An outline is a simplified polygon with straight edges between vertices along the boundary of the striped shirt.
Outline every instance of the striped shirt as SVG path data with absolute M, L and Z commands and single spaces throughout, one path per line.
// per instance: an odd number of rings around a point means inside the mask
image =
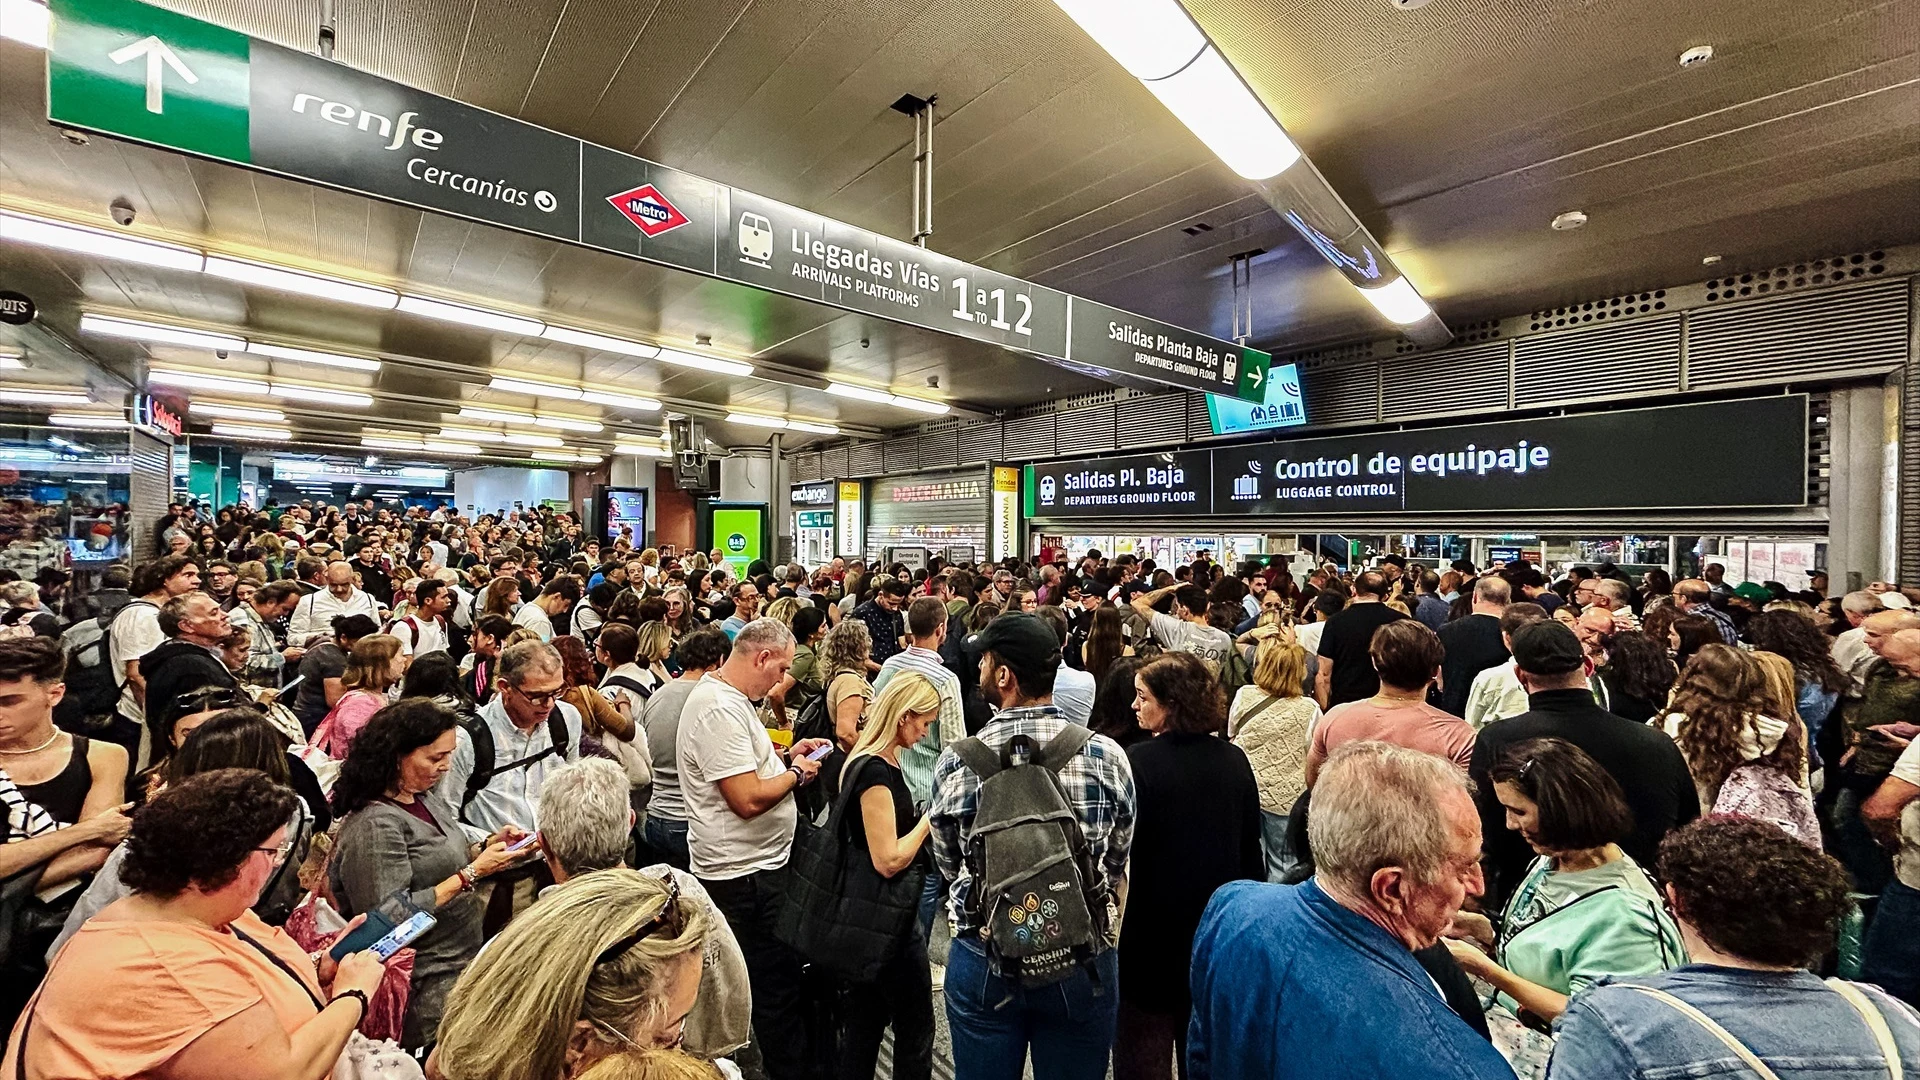
M 940 700 L 938 719 L 922 740 L 899 755 L 899 762 L 908 790 L 917 806 L 926 806 L 931 800 L 934 767 L 942 750 L 966 736 L 959 680 L 942 662 L 938 652 L 910 645 L 906 650 L 888 658 L 872 682 L 876 697 L 893 677 L 903 672 L 913 672 L 927 678 L 938 692 Z

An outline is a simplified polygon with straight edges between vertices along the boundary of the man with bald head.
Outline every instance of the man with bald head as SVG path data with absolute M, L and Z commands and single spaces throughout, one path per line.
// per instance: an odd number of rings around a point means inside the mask
M 290 619 L 289 642 L 303 646 L 314 636 L 330 636 L 333 617 L 345 615 L 366 615 L 377 623 L 381 620 L 381 613 L 377 600 L 356 586 L 353 564 L 339 560 L 328 565 L 324 572 L 326 589 L 301 597 Z
M 1685 612 L 1706 618 L 1714 624 L 1724 643 L 1731 645 L 1738 645 L 1738 633 L 1730 617 L 1711 604 L 1712 590 L 1708 582 L 1700 579 L 1684 579 L 1675 583 L 1672 593 L 1675 605 Z

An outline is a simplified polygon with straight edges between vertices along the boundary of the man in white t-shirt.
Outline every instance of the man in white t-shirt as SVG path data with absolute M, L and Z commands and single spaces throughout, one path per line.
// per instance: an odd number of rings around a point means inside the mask
M 678 771 L 686 806 L 691 867 L 734 930 L 751 973 L 753 1024 L 771 1080 L 801 1080 L 807 1071 L 809 1035 L 801 960 L 771 933 L 786 892 L 786 869 L 798 816 L 792 792 L 815 778 L 819 765 L 807 755 L 831 744 L 816 738 L 795 743 L 790 761 L 770 739 L 753 704 L 782 680 L 792 662 L 796 642 L 789 629 L 775 620 L 749 622 L 735 636 L 728 659 L 693 689 L 682 712 L 678 734 Z
M 1207 593 L 1198 586 L 1187 583 L 1177 583 L 1168 587 L 1135 596 L 1131 603 L 1132 609 L 1148 619 L 1152 634 L 1167 651 L 1181 651 L 1196 654 L 1217 673 L 1233 647 L 1232 635 L 1210 625 L 1207 619 Z M 1153 611 L 1153 605 L 1166 596 L 1172 596 L 1175 615 L 1167 615 Z
M 137 567 L 130 590 L 136 598 L 120 610 L 109 625 L 111 669 L 122 688 L 116 710 L 117 715 L 107 738 L 127 749 L 135 773 L 149 766 L 150 746 L 144 706 L 146 681 L 138 668 L 141 658 L 168 640 L 158 622 L 159 607 L 171 598 L 199 590 L 201 577 L 200 566 L 187 556 L 167 555 Z
M 571 609 L 581 596 L 578 580 L 568 575 L 561 575 L 548 583 L 534 599 L 522 605 L 512 618 L 515 625 L 530 628 L 544 641 L 551 641 L 555 633 L 553 618 Z
M 408 615 L 394 622 L 387 632 L 399 640 L 401 655 L 409 658 L 430 652 L 448 650 L 446 613 L 452 605 L 453 595 L 445 583 L 433 578 L 425 578 L 418 582 L 413 593 L 414 607 Z

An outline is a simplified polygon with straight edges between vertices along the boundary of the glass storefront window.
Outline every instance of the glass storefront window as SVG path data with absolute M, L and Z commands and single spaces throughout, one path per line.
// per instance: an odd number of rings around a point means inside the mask
M 69 571 L 73 579 L 62 589 L 42 589 L 54 598 L 48 606 L 63 618 L 85 617 L 84 598 L 98 590 L 100 575 L 113 563 L 131 564 L 128 508 L 130 469 L 127 432 L 10 425 L 0 429 L 0 566 L 28 581 L 48 569 Z

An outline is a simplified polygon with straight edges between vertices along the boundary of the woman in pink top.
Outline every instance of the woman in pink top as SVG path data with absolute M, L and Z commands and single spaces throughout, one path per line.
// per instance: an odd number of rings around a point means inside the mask
M 1306 781 L 1310 788 L 1327 756 L 1337 747 L 1349 741 L 1383 741 L 1449 759 L 1464 769 L 1470 764 L 1475 734 L 1464 720 L 1426 703 L 1427 692 L 1439 675 L 1445 649 L 1435 632 L 1416 620 L 1401 620 L 1381 626 L 1372 637 L 1369 654 L 1380 680 L 1379 690 L 1373 697 L 1336 706 L 1315 726 L 1306 764 Z
M 344 760 L 354 738 L 378 710 L 389 704 L 389 690 L 404 674 L 405 661 L 398 638 L 387 634 L 378 634 L 360 638 L 352 647 L 341 683 L 345 691 L 315 732 L 311 742 L 337 760 Z

